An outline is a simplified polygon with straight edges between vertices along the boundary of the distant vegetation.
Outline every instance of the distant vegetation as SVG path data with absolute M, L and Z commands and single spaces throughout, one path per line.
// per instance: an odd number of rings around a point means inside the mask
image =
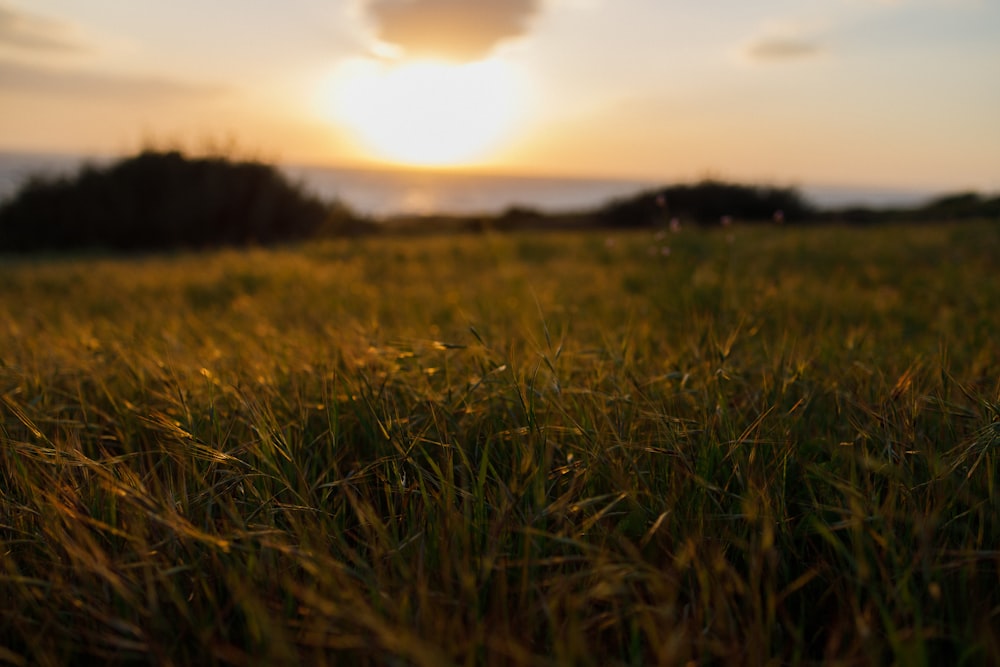
M 377 221 L 358 216 L 340 201 L 323 202 L 289 181 L 277 168 L 257 161 L 240 161 L 225 157 L 188 157 L 177 151 L 147 150 L 106 167 L 88 166 L 72 177 L 31 179 L 12 200 L 0 207 L 0 252 L 97 248 L 125 251 L 260 245 L 304 239 L 363 234 L 419 234 L 452 232 L 513 231 L 525 229 L 637 228 L 676 225 L 714 226 L 731 223 L 798 223 L 837 222 L 855 224 L 983 219 L 1000 219 L 1000 197 L 988 198 L 975 193 L 963 193 L 940 198 L 915 209 L 848 208 L 824 211 L 806 201 L 795 188 L 752 186 L 711 180 L 652 189 L 608 202 L 593 210 L 553 213 L 516 205 L 496 214 L 400 216 Z
M 864 207 L 852 207 L 820 212 L 816 217 L 816 221 L 835 221 L 859 224 L 878 224 L 890 222 L 929 222 L 934 223 L 984 219 L 1000 220 L 1000 196 L 989 197 L 973 192 L 966 192 L 942 196 L 918 207 L 877 209 Z
M 53 250 L 88 247 L 128 250 L 262 244 L 312 237 L 351 223 L 353 216 L 341 205 L 321 202 L 287 180 L 276 168 L 259 162 L 235 161 L 220 157 L 191 158 L 174 151 L 148 151 L 105 167 L 87 166 L 72 178 L 34 178 L 0 212 L 0 250 Z
M 815 215 L 815 211 L 794 188 L 756 187 L 707 180 L 693 185 L 679 185 L 648 191 L 632 197 L 614 201 L 598 210 L 597 216 L 604 223 L 613 226 L 647 226 L 662 224 L 668 219 L 704 225 L 718 224 L 724 220 L 734 220 L 758 222 L 775 220 L 793 222 L 803 221 Z

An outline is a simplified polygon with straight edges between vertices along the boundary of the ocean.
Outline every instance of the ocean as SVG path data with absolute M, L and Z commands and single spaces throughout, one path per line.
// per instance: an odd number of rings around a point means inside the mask
M 514 205 L 546 212 L 586 210 L 618 197 L 624 197 L 667 182 L 593 178 L 522 176 L 499 174 L 285 165 L 280 168 L 293 180 L 321 198 L 339 200 L 357 212 L 378 217 L 419 214 L 471 214 L 498 213 Z M 83 156 L 16 152 L 0 152 L 0 203 L 13 196 L 31 175 L 71 175 L 87 162 L 100 165 L 110 158 L 88 158 Z M 879 207 L 916 205 L 937 194 L 933 191 L 912 189 L 816 186 L 802 186 L 798 189 L 810 202 L 823 207 L 839 207 L 853 205 Z

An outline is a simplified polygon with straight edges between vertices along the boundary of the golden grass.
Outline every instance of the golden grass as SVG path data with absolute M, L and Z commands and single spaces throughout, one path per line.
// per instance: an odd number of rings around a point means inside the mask
M 125 664 L 783 664 L 979 664 L 1000 661 L 996 447 L 1000 442 L 1000 283 L 993 280 L 1000 239 L 995 223 L 880 229 L 731 229 L 724 232 L 531 234 L 324 242 L 287 249 L 138 258 L 4 259 L 0 265 L 0 661 L 14 664 L 66 664 L 94 658 Z

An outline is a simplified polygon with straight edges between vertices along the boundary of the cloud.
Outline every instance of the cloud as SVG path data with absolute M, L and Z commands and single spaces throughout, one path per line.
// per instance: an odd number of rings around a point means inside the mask
M 822 53 L 823 49 L 818 43 L 806 39 L 791 37 L 766 37 L 753 42 L 745 48 L 745 53 L 751 60 L 761 62 L 775 62 L 797 60 L 813 57 Z
M 369 0 L 366 11 L 374 22 L 378 39 L 401 48 L 406 55 L 438 57 L 462 61 L 476 60 L 485 57 L 501 42 L 524 35 L 542 0 Z
M 35 52 L 79 52 L 88 50 L 86 46 L 76 39 L 72 26 L 62 21 L 24 12 L 0 5 L 0 45 Z
M 23 92 L 38 94 L 98 97 L 132 101 L 139 100 L 178 98 L 204 98 L 222 95 L 228 90 L 223 86 L 192 83 L 153 76 L 142 76 L 84 70 L 44 67 L 7 60 L 0 60 L 0 92 Z

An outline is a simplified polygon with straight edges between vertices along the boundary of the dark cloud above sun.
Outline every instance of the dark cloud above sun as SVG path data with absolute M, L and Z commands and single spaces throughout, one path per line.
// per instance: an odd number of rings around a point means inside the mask
M 367 4 L 367 11 L 374 24 L 378 39 L 400 48 L 406 56 L 441 58 L 458 61 L 472 61 L 487 57 L 501 42 L 521 36 L 527 32 L 532 19 L 540 7 L 540 0 L 371 0 Z

